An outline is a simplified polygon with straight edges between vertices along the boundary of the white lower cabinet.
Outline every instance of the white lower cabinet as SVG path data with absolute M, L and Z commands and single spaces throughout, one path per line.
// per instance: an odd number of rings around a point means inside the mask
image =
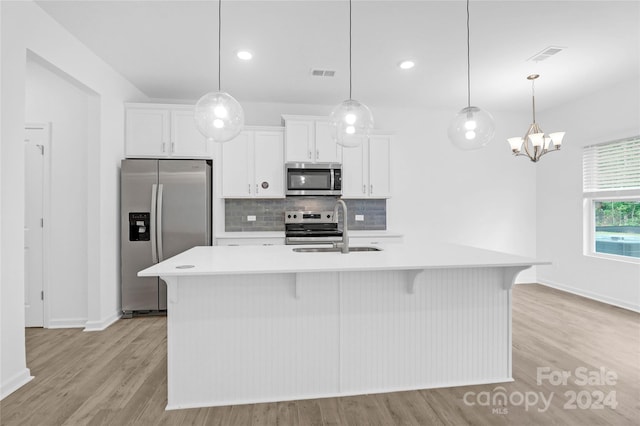
M 390 156 L 392 135 L 379 133 L 372 134 L 357 147 L 343 149 L 343 198 L 387 198 L 391 197 L 390 176 Z
M 284 154 L 283 129 L 246 128 L 236 138 L 223 144 L 221 151 L 222 185 L 222 198 L 284 198 Z

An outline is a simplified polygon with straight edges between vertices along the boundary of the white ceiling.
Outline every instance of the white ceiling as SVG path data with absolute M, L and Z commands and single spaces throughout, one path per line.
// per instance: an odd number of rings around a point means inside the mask
M 525 77 L 534 71 L 542 76 L 536 83 L 536 107 L 541 110 L 578 98 L 583 95 L 638 76 L 640 72 L 640 1 L 489 1 L 471 0 L 471 103 L 485 109 L 530 110 L 531 85 Z M 261 101 L 333 105 L 348 97 L 348 0 L 324 0 L 256 1 L 226 0 L 222 4 L 222 88 L 241 101 Z M 149 97 L 164 100 L 194 100 L 217 87 L 217 4 L 216 0 L 182 1 L 39 1 L 42 8 Z M 459 109 L 466 106 L 466 9 L 465 1 L 367 1 L 353 0 L 353 97 L 367 104 L 427 108 L 431 107 Z M 561 46 L 567 49 L 545 61 L 536 63 L 526 60 L 549 46 Z M 235 52 L 243 48 L 254 51 L 254 60 L 245 63 L 235 57 Z M 334 78 L 311 77 L 311 68 L 336 70 Z M 418 65 L 410 71 L 401 71 L 396 64 L 404 58 L 413 58 Z

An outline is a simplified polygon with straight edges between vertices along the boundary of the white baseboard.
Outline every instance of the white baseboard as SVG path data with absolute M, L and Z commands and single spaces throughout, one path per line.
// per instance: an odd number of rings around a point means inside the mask
M 121 316 L 121 311 L 117 311 L 102 320 L 96 321 L 86 321 L 84 331 L 90 332 L 93 331 L 100 331 L 104 330 L 117 321 Z
M 0 385 L 0 401 L 30 381 L 35 377 L 30 375 L 30 369 L 26 368 L 16 374 L 5 382 Z
M 600 302 L 615 306 L 640 313 L 640 304 L 634 304 L 627 301 L 617 299 L 607 296 L 562 284 L 554 282 L 549 280 L 538 278 L 538 283 L 550 287 L 554 288 Z
M 87 318 L 61 318 L 59 319 L 50 319 L 48 323 L 47 328 L 55 329 L 62 328 L 84 328 L 87 321 Z

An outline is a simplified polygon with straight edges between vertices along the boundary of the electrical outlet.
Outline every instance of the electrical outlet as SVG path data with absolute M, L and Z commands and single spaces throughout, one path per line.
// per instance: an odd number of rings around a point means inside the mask
M 364 215 L 358 214 L 356 214 L 355 217 L 355 221 L 364 221 Z
M 247 217 L 247 221 L 252 222 L 252 221 L 256 221 L 256 216 L 254 215 L 248 215 Z

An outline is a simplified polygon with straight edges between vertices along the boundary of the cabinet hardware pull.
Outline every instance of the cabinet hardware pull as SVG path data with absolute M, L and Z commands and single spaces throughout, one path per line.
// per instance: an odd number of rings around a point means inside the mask
M 311 159 L 312 155 L 311 150 L 308 150 L 308 159 Z
M 319 150 L 318 148 L 316 151 L 316 159 L 318 160 L 320 159 Z
M 255 187 L 255 194 L 258 194 L 259 190 L 258 184 L 256 182 Z
M 248 193 L 251 194 L 251 186 L 252 185 L 248 184 Z
M 171 153 L 175 153 L 175 144 L 173 141 L 171 144 Z
M 370 187 L 370 194 L 373 194 L 373 184 L 371 184 Z
M 367 185 L 363 184 L 362 189 L 362 193 L 365 194 L 366 194 L 366 186 Z
M 165 150 L 165 143 L 163 143 L 165 142 L 161 143 L 161 152 L 163 152 L 164 154 Z

